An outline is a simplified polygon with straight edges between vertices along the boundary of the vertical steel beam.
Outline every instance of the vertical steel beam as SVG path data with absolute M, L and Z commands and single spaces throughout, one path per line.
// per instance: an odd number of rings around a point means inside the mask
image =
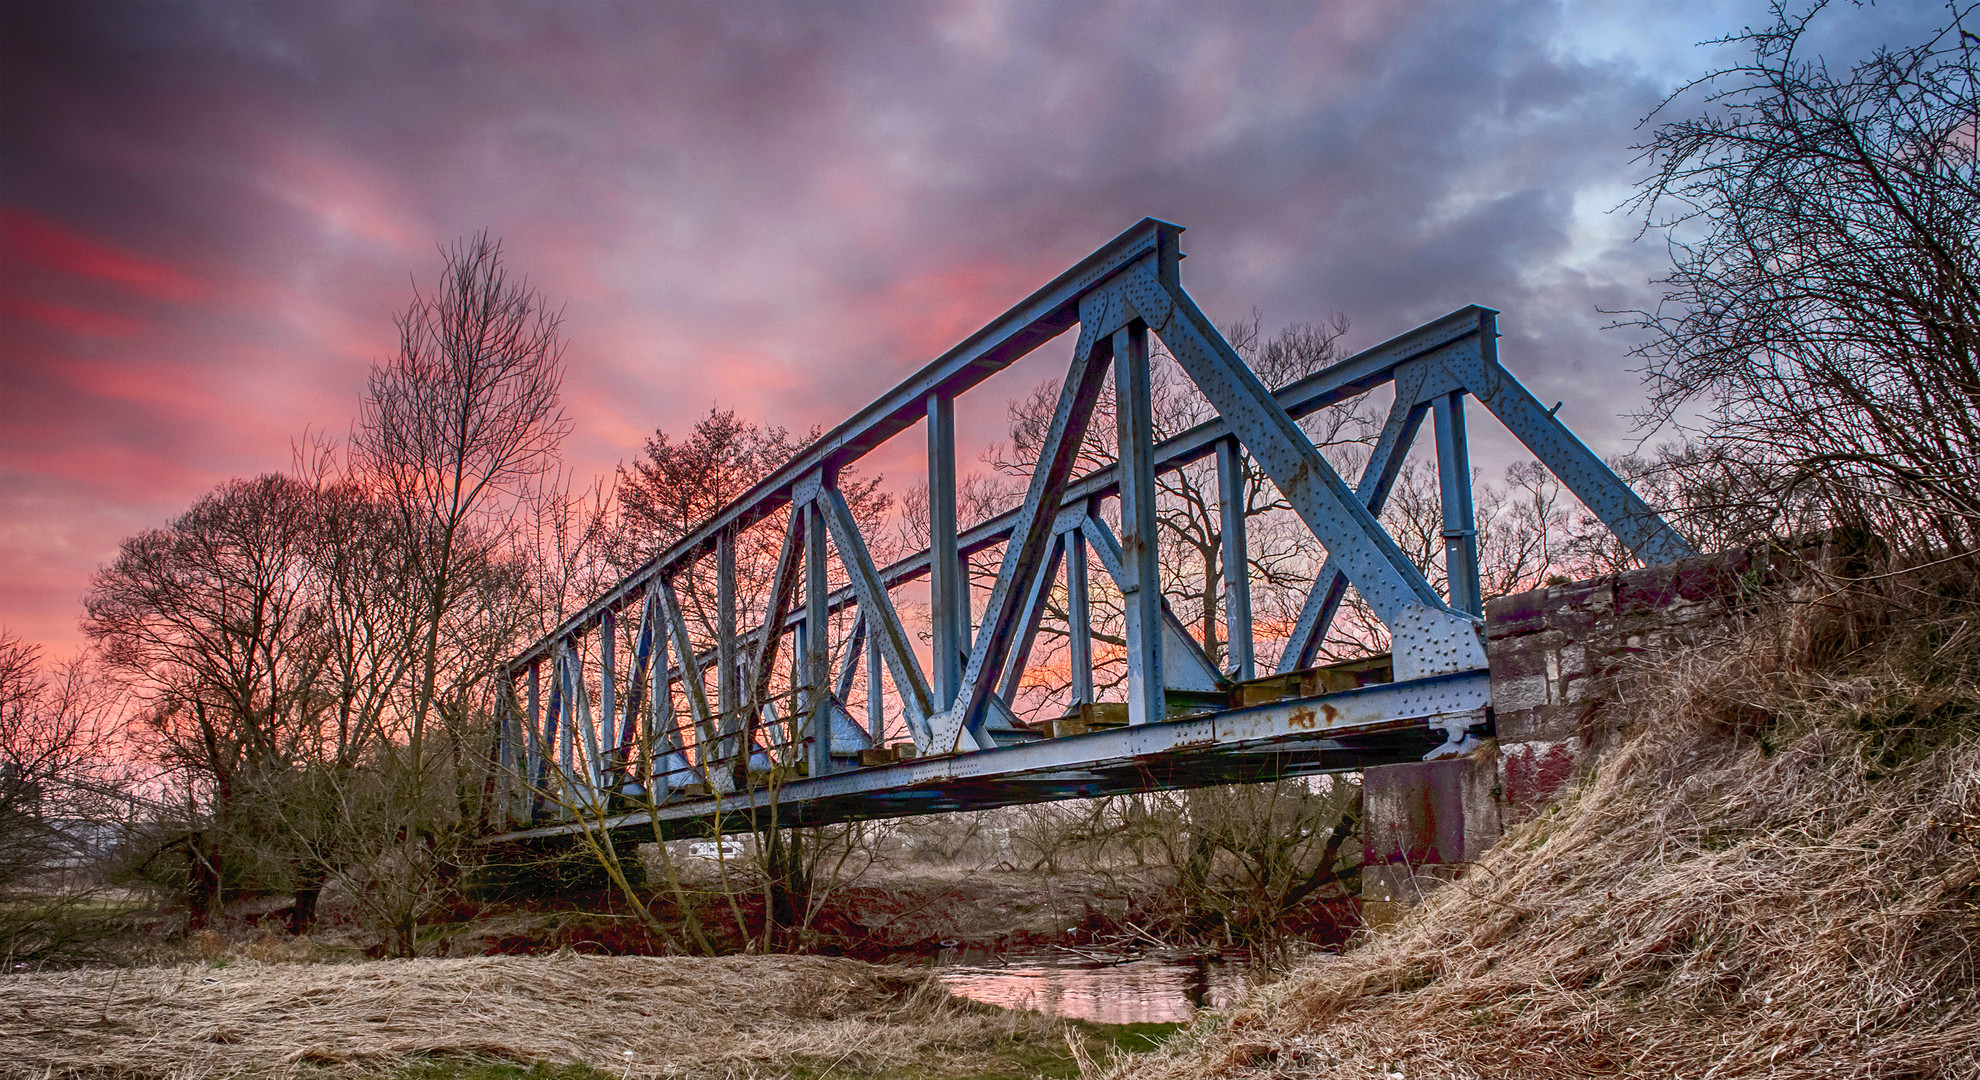
M 1094 347 L 1101 331 L 1083 329 L 1049 425 L 1040 442 L 1039 453 L 1009 537 L 989 600 L 981 632 L 975 636 L 954 706 L 935 731 L 939 750 L 966 731 L 979 748 L 991 748 L 995 743 L 984 729 L 991 714 L 991 703 L 1015 638 L 1029 629 L 1020 625 L 1020 615 L 1035 585 L 1043 585 L 1060 507 L 1096 404 L 1104 389 L 1108 366 L 1106 350 Z M 1099 319 L 1101 305 L 1088 305 L 1081 317 Z
M 479 815 L 479 827 L 486 831 L 492 821 L 500 821 L 506 826 L 508 822 L 506 808 L 508 789 L 505 777 L 509 770 L 509 757 L 514 740 L 510 731 L 521 726 L 520 707 L 512 672 L 499 681 L 494 729 Z
M 527 764 L 538 767 L 525 770 L 525 775 L 535 775 L 539 770 L 547 743 L 540 704 L 541 660 L 532 660 L 528 666 L 526 690 L 527 700 L 527 716 L 531 737 L 529 741 L 535 745 L 534 753 L 537 760 Z
M 578 770 L 578 756 L 581 752 L 578 729 L 584 725 L 584 715 L 578 711 L 578 693 L 576 678 L 572 678 L 570 659 L 575 651 L 567 639 L 556 661 L 556 685 L 562 692 L 558 698 L 561 708 L 557 726 L 564 728 L 564 752 L 558 763 L 564 767 L 564 775 L 575 775 Z
M 744 726 L 742 694 L 738 679 L 736 639 L 736 588 L 735 535 L 733 529 L 725 529 L 718 533 L 716 549 L 717 575 L 717 610 L 716 641 L 719 720 L 717 724 L 718 742 L 713 749 L 715 762 L 733 764 L 738 782 L 742 779 L 747 766 L 746 744 L 738 737 L 738 729 Z M 738 759 L 733 762 L 727 761 L 731 755 Z
M 1075 528 L 1064 535 L 1063 541 L 1067 596 L 1068 628 L 1072 706 L 1094 702 L 1087 545 L 1082 529 Z
M 933 628 L 931 688 L 935 710 L 945 711 L 952 707 L 961 682 L 968 631 L 967 583 L 958 547 L 954 405 L 951 395 L 938 392 L 927 397 L 928 477 L 931 613 Z
M 1695 550 L 1550 411 L 1544 408 L 1521 383 L 1500 365 L 1497 348 L 1496 313 L 1486 310 L 1479 314 L 1480 331 L 1477 350 L 1460 350 L 1445 361 L 1451 372 L 1517 438 L 1646 565 L 1677 560 L 1695 554 Z
M 684 781 L 672 768 L 683 746 L 675 716 L 667 630 L 665 626 L 665 606 L 657 586 L 649 586 L 649 603 L 653 605 L 654 632 L 650 673 L 651 684 L 647 735 L 642 744 L 646 758 L 652 799 L 665 799 L 672 787 Z
M 1255 459 L 1393 635 L 1396 673 L 1399 680 L 1485 667 L 1485 653 L 1479 621 L 1450 607 L 1425 579 L 1365 506 L 1179 285 L 1172 280 L 1173 267 L 1153 272 L 1141 270 L 1127 272 L 1124 288 L 1139 314 L 1159 331 L 1174 358 L 1251 452 Z
M 866 636 L 865 657 L 868 732 L 871 744 L 876 747 L 885 746 L 885 706 L 882 691 L 882 665 L 880 637 L 877 631 L 869 630 Z M 862 624 L 867 621 L 862 611 Z
M 538 771 L 532 814 L 533 819 L 543 814 L 553 772 L 557 775 L 559 790 L 563 787 L 562 781 L 567 772 L 560 764 L 558 745 L 562 715 L 563 678 L 562 680 L 561 647 L 550 655 L 551 668 L 546 702 L 544 739 Z
M 1483 615 L 1471 473 L 1462 390 L 1440 395 L 1434 403 L 1434 423 L 1439 472 L 1446 573 L 1451 606 L 1479 618 Z
M 1125 575 L 1122 588 L 1126 620 L 1128 675 L 1128 712 L 1130 726 L 1160 721 L 1165 717 L 1161 606 L 1153 461 L 1153 429 L 1147 327 L 1138 321 L 1114 333 L 1114 348 L 1118 451 L 1120 467 L 1121 542 Z
M 647 788 L 652 796 L 652 764 L 657 727 L 652 721 L 655 695 L 666 690 L 663 667 L 656 673 L 656 665 L 664 665 L 664 636 L 660 629 L 657 593 L 649 587 L 643 597 L 639 636 L 637 669 L 633 677 L 637 689 L 627 707 L 625 737 L 628 747 L 628 774 Z
M 819 500 L 815 498 L 807 504 L 804 534 L 805 628 L 804 680 L 807 691 L 809 748 L 808 763 L 810 776 L 824 776 L 831 771 L 831 717 L 832 697 L 828 681 L 830 643 L 827 569 L 826 564 L 826 526 Z
M 1216 455 L 1219 486 L 1226 636 L 1226 668 L 1238 681 L 1255 678 L 1255 667 L 1246 522 L 1248 503 L 1248 478 L 1241 446 L 1234 437 L 1218 441 Z
M 597 722 L 592 714 L 590 694 L 586 685 L 581 643 L 574 641 L 566 655 L 569 685 L 566 697 L 567 705 L 570 709 L 570 726 L 582 738 L 575 750 L 581 757 L 582 770 L 573 770 L 581 773 L 589 789 L 587 798 L 595 798 L 596 789 L 602 785 L 602 764 L 597 738 Z
M 609 769 L 610 760 L 616 748 L 617 711 L 616 678 L 616 613 L 608 608 L 600 617 L 601 679 L 599 714 L 599 737 L 600 769 Z

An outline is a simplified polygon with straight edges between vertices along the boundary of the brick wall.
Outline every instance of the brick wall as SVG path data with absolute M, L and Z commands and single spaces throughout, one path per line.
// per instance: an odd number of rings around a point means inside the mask
M 1627 657 L 1692 641 L 1719 624 L 1736 609 L 1752 585 L 1775 574 L 1765 555 L 1743 550 L 1686 560 L 1498 598 L 1486 604 L 1487 651 L 1500 754 L 1501 798 L 1514 817 L 1549 799 L 1576 769 L 1608 742 L 1615 730 L 1600 706 L 1617 692 L 1613 677 Z

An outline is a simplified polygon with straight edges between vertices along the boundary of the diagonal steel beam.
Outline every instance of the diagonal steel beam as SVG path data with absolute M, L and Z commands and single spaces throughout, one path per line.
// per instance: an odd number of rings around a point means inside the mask
M 765 606 L 765 615 L 750 656 L 747 701 L 761 702 L 767 699 L 769 684 L 775 665 L 776 654 L 794 598 L 805 525 L 803 506 L 793 504 L 783 537 L 770 595 Z
M 1164 689 L 1215 691 L 1223 685 L 1221 677 L 1195 640 L 1175 615 L 1166 598 L 1160 600 Z M 1089 515 L 1080 529 L 1118 590 L 1125 580 L 1126 568 L 1121 545 L 1106 522 L 1096 515 Z
M 834 685 L 833 695 L 842 703 L 847 699 L 857 673 L 860 654 L 867 638 L 866 623 L 863 613 L 856 612 L 851 632 L 846 644 Z
M 622 751 L 618 765 L 627 772 L 629 779 L 637 779 L 637 756 L 645 752 L 639 721 L 646 700 L 652 664 L 652 639 L 658 627 L 655 598 L 650 589 L 641 605 L 641 616 L 634 643 L 634 665 L 628 679 L 624 717 L 620 724 L 617 742 Z
M 1442 360 L 1452 374 L 1586 506 L 1646 565 L 1694 556 L 1694 548 L 1624 482 L 1550 411 L 1544 408 L 1523 385 L 1500 365 L 1497 354 L 1496 311 L 1477 309 L 1479 332 L 1471 348 L 1453 350 Z
M 1006 704 L 1015 701 L 1050 595 L 1056 583 L 1064 552 L 1065 533 L 1055 533 L 1048 542 L 1048 549 L 1038 572 L 1032 576 L 1016 626 L 1016 633 L 998 690 L 998 695 Z
M 1389 381 L 1396 366 L 1445 349 L 1478 334 L 1480 307 L 1473 304 L 1376 345 L 1276 391 L 1273 398 L 1295 419 L 1371 390 Z M 794 493 L 827 460 L 841 464 L 872 448 L 867 442 L 887 427 L 861 427 L 862 417 L 877 422 L 878 401 L 731 504 L 717 517 L 724 521 L 754 498 L 768 501 L 744 516 L 751 523 L 801 498 Z M 535 658 L 546 657 L 554 641 L 595 622 L 603 609 L 620 607 L 651 579 L 707 550 L 715 521 L 641 567 L 508 664 L 513 672 Z M 1146 235 L 1133 230 L 1104 251 L 1112 253 L 1075 268 L 1037 296 L 1071 297 L 1067 311 L 1051 316 L 1064 319 L 1061 331 L 1077 322 L 1077 299 L 1117 270 L 1157 249 L 1162 231 L 1180 232 L 1179 227 L 1149 221 Z M 986 370 L 976 365 L 981 356 L 966 360 L 965 344 L 882 399 L 910 412 L 899 430 L 923 418 L 929 387 L 942 386 L 959 393 L 1022 354 L 1013 354 Z M 1155 451 L 1156 468 L 1164 473 L 1209 456 L 1230 427 L 1219 417 L 1162 443 Z M 960 553 L 966 556 L 998 543 L 1008 532 L 1012 514 L 1007 513 L 970 528 L 961 536 Z M 1116 470 L 1111 465 L 1079 479 L 1068 492 L 1068 500 L 1110 495 L 1117 489 Z M 890 565 L 881 572 L 889 589 L 928 573 L 928 557 L 925 551 Z M 1009 345 L 1023 337 L 1013 332 L 999 340 Z M 835 607 L 845 602 L 843 590 L 834 596 Z M 827 447 L 841 448 L 843 453 L 827 454 Z M 1005 319 L 992 325 L 1007 328 Z
M 824 486 L 817 497 L 824 502 L 826 524 L 872 633 L 879 635 L 881 650 L 903 703 L 905 719 L 918 748 L 925 752 L 935 752 L 930 720 L 932 712 L 930 690 L 884 584 L 874 566 L 856 522 L 842 494 L 833 485 Z
M 1357 484 L 1356 496 L 1374 516 L 1380 514 L 1428 409 L 1426 383 L 1431 371 L 1425 362 L 1412 362 L 1395 369 L 1395 394 L 1385 423 Z M 1345 594 L 1349 582 L 1330 554 L 1317 574 L 1298 619 L 1277 664 L 1276 671 L 1282 674 L 1312 665 Z M 1440 390 L 1450 381 L 1438 370 Z
M 696 762 L 706 774 L 711 784 L 716 784 L 718 770 L 712 768 L 717 747 L 718 734 L 711 709 L 701 666 L 693 660 L 695 654 L 672 580 L 664 577 L 658 580 L 663 618 L 674 642 L 676 654 L 682 658 L 679 669 L 690 715 L 689 722 L 697 737 Z
M 1126 292 L 1132 304 L 1266 472 L 1295 511 L 1322 542 L 1393 635 L 1398 679 L 1485 667 L 1485 654 L 1477 621 L 1449 607 L 1408 560 L 1370 512 L 1176 282 L 1171 267 L 1160 272 L 1138 269 L 1127 273 Z
M 932 726 L 936 753 L 952 750 L 963 731 L 978 732 L 985 722 L 988 700 L 999 680 L 1014 636 L 1018 633 L 1017 616 L 1034 577 L 1040 576 L 1052 535 L 1052 528 L 1107 375 L 1108 350 L 1100 346 L 1108 307 L 1118 307 L 1100 293 L 1081 305 L 1082 330 L 1024 499 L 1012 524 L 1011 536 L 953 706 Z
M 514 660 L 512 667 L 547 653 L 558 639 L 594 621 L 605 608 L 619 608 L 649 580 L 712 549 L 723 529 L 743 529 L 790 504 L 792 487 L 807 474 L 822 467 L 836 467 L 855 460 L 924 419 L 926 399 L 933 393 L 961 394 L 1072 327 L 1077 322 L 1079 302 L 1088 292 L 1123 268 L 1149 255 L 1180 229 L 1152 218 L 1137 223 L 806 447 L 799 455 L 755 484 L 676 544 L 650 559 Z

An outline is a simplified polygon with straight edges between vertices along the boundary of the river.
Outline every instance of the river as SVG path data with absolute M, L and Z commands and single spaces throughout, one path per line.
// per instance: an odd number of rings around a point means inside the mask
M 1143 957 L 1119 960 L 1072 952 L 995 953 L 972 950 L 945 949 L 935 957 L 936 975 L 957 995 L 1001 1007 L 1032 1010 L 1055 1016 L 1107 1024 L 1187 1021 L 1201 1008 L 1223 1008 L 1243 992 L 1253 967 L 1247 958 L 1210 955 Z

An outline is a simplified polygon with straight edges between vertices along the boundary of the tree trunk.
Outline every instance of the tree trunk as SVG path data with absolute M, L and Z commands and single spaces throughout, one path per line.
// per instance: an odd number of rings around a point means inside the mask
M 218 841 L 210 839 L 204 830 L 193 830 L 187 836 L 188 880 L 187 887 L 188 929 L 206 929 L 220 906 L 222 852 Z

